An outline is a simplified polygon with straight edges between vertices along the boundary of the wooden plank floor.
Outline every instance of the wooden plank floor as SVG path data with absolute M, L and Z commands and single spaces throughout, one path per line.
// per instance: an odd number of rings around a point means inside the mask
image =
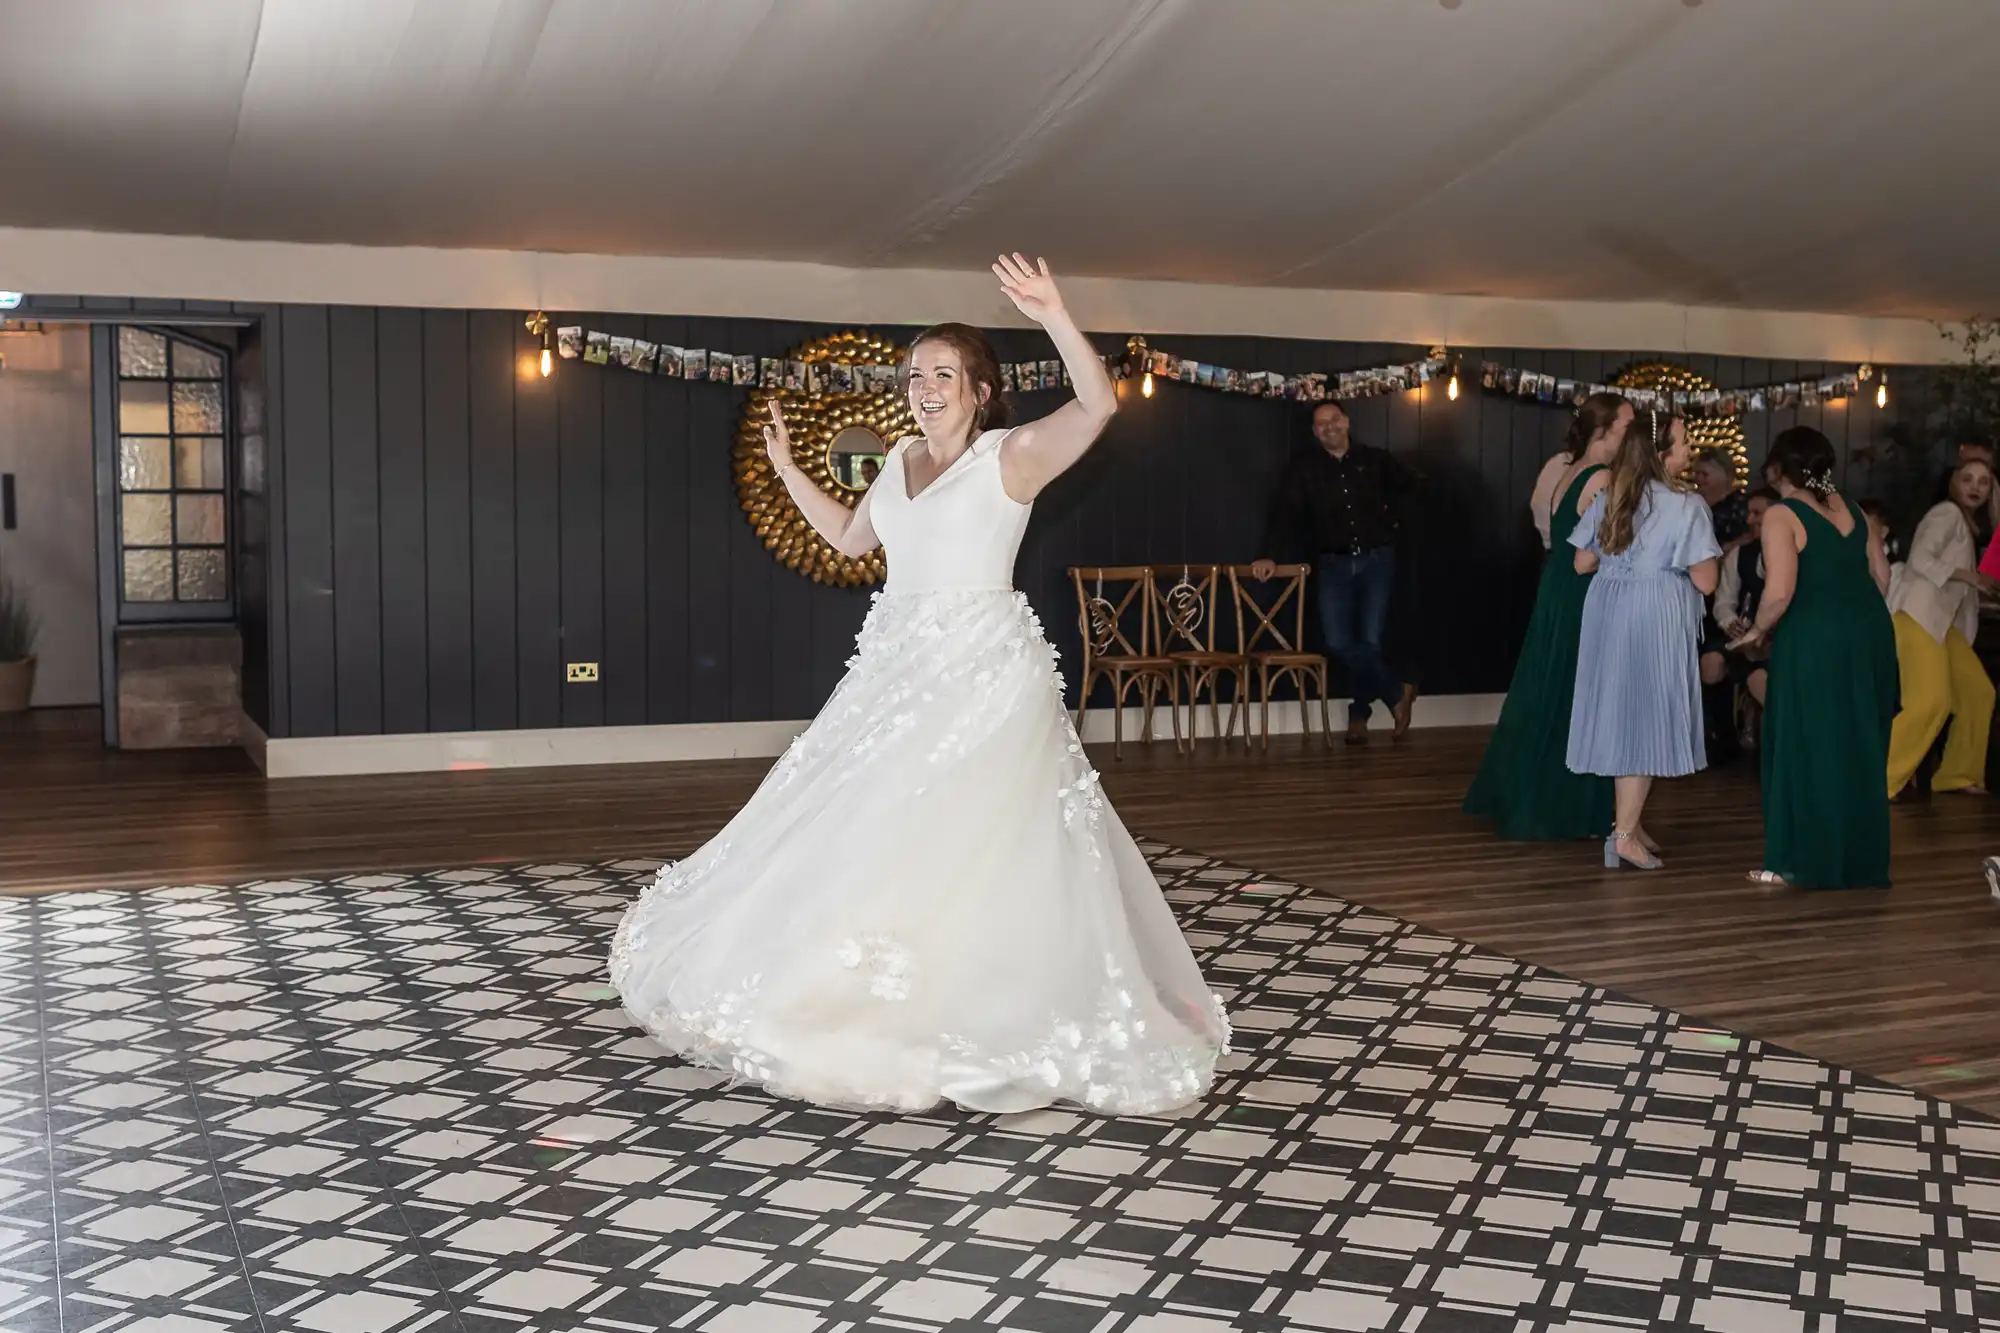
M 2000 803 L 1948 796 L 1895 810 L 1895 890 L 1832 894 L 1760 891 L 1741 877 L 1757 863 L 1759 832 L 1755 774 L 1745 765 L 1662 786 L 1650 824 L 1666 846 L 1670 868 L 1657 874 L 1603 872 L 1593 845 L 1505 845 L 1456 807 L 1484 741 L 1482 731 L 1421 731 L 1404 744 L 1328 753 L 1284 737 L 1266 754 L 1128 746 L 1123 761 L 1096 752 L 1110 797 L 1133 830 L 1311 885 L 1568 974 L 1990 1113 L 2000 1113 L 2000 917 L 1978 876 L 1979 857 L 2000 849 Z M 766 761 L 477 772 L 266 783 L 238 752 L 105 753 L 90 732 L 44 730 L 0 735 L 0 893 L 225 881 L 280 875 L 686 853 L 718 829 L 757 785 Z

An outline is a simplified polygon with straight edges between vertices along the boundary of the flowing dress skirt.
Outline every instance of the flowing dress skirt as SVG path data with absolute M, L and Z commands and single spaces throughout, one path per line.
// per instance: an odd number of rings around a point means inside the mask
M 662 872 L 616 930 L 610 972 L 628 1011 L 671 1051 L 795 1098 L 832 1106 L 921 1110 L 947 1099 L 974 1111 L 1013 1112 L 1064 1101 L 1111 1114 L 1156 1114 L 1204 1094 L 1230 1031 L 1140 851 L 1106 801 L 1064 709 L 1054 655 L 1023 595 L 1012 591 L 880 592 L 841 685 L 742 810 L 707 846 Z

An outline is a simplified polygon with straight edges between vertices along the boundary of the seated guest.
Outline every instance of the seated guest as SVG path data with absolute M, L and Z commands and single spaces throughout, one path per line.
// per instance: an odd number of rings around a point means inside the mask
M 1711 746 L 1727 756 L 1754 742 L 1754 730 L 1737 727 L 1739 689 L 1761 708 L 1765 698 L 1767 650 L 1761 644 L 1731 651 L 1727 644 L 1746 635 L 1755 621 L 1764 586 L 1765 566 L 1758 538 L 1765 515 L 1780 497 L 1770 488 L 1759 488 L 1746 496 L 1746 541 L 1722 557 L 1718 584 L 1705 625 L 1700 667 L 1704 690 L 1704 706 Z
M 1869 525 L 1872 538 L 1881 544 L 1893 570 L 1903 559 L 1901 544 L 1894 531 L 1887 508 L 1880 500 L 1870 498 L 1859 501 L 1858 506 Z
M 1712 517 L 1714 536 L 1725 554 L 1749 541 L 1746 497 L 1736 486 L 1734 469 L 1727 455 L 1722 450 L 1710 448 L 1696 454 L 1692 475 L 1695 491 L 1709 508 Z
M 1912 538 L 1908 560 L 1898 569 L 1887 594 L 1897 645 L 1902 707 L 1894 719 L 1888 762 L 1888 793 L 1893 799 L 1910 781 L 1948 721 L 1952 727 L 1930 789 L 1983 794 L 1988 740 L 1996 692 L 1971 645 L 1979 628 L 1979 595 L 2000 595 L 2000 584 L 1977 569 L 1978 554 L 1991 539 L 2000 502 L 1991 465 L 1976 458 L 1954 467 L 1947 484 L 1948 499 L 1928 511 Z

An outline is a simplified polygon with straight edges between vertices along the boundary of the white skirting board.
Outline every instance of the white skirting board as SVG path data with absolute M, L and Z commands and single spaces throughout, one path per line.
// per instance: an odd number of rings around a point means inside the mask
M 244 749 L 269 779 L 580 765 L 776 757 L 807 724 L 806 720 L 300 738 L 268 738 L 249 718 L 243 718 Z M 1413 723 L 1420 728 L 1489 725 L 1497 719 L 1504 694 L 1430 696 L 1418 700 Z M 1270 717 L 1272 734 L 1296 734 L 1302 729 L 1299 704 L 1289 701 L 1272 705 Z M 1108 707 L 1087 712 L 1082 735 L 1091 744 L 1112 741 L 1113 715 Z M 1139 739 L 1141 716 L 1136 710 L 1126 711 L 1123 730 L 1127 742 Z M 1171 740 L 1173 726 L 1163 707 L 1156 711 L 1156 736 Z M 1346 726 L 1346 702 L 1337 700 L 1329 707 L 1335 731 Z M 1206 706 L 1197 713 L 1197 736 L 1213 735 Z M 1387 712 L 1377 705 L 1373 724 L 1379 730 L 1388 727 Z M 1316 708 L 1312 728 L 1319 729 Z

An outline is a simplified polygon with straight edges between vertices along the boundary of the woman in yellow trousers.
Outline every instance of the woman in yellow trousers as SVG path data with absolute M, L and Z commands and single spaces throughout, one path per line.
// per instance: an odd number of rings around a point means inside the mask
M 1990 465 L 1977 459 L 1961 463 L 1951 474 L 1948 499 L 1932 507 L 1918 526 L 1906 562 L 1899 567 L 1888 594 L 1898 652 L 1902 707 L 1892 727 L 1887 774 L 1888 792 L 1893 799 L 1908 783 L 1948 720 L 1952 726 L 1942 760 L 1932 782 L 1933 791 L 1983 794 L 1988 741 L 1996 690 L 1971 646 L 1978 629 L 1980 593 L 2000 593 L 2000 584 L 1977 570 L 1978 553 L 2000 514 L 2000 499 Z

